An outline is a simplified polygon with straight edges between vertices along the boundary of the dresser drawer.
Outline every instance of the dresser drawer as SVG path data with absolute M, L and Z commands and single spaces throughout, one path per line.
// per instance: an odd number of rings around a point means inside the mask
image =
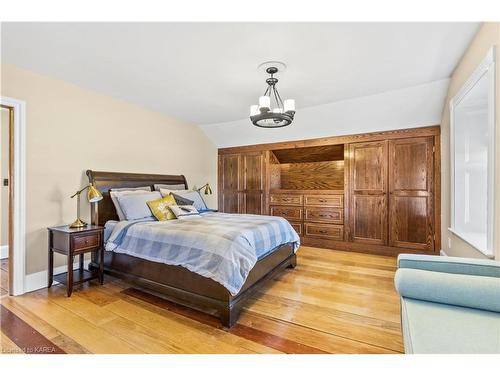
M 307 207 L 305 210 L 305 221 L 320 222 L 324 222 L 332 224 L 343 224 L 343 209 L 337 208 L 311 208 Z
M 290 222 L 291 225 L 300 237 L 301 236 L 303 235 L 302 229 L 303 227 L 302 223 L 300 223 Z
M 306 206 L 313 206 L 330 207 L 334 207 L 343 208 L 344 202 L 343 203 L 344 198 L 343 195 L 304 195 L 304 201 Z
M 284 218 L 290 221 L 298 221 L 302 220 L 303 216 L 303 209 L 299 207 L 275 206 L 271 206 L 270 210 L 271 216 L 279 216 Z
M 76 252 L 100 246 L 101 241 L 100 240 L 101 233 L 92 233 L 92 234 L 88 234 L 80 236 L 72 236 L 71 238 L 73 249 Z
M 303 197 L 302 195 L 294 194 L 271 194 L 270 197 L 270 204 L 285 205 L 289 205 L 302 206 L 303 204 Z
M 315 224 L 310 223 L 305 223 L 305 236 L 319 237 L 326 238 L 334 240 L 342 241 L 344 237 L 344 226 L 342 225 Z

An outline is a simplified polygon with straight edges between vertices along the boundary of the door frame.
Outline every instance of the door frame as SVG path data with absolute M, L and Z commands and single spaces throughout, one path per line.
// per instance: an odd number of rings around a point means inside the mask
M 12 108 L 14 115 L 14 120 L 10 135 L 10 146 L 9 195 L 9 221 L 11 225 L 9 229 L 9 263 L 11 272 L 9 274 L 9 294 L 14 296 L 23 294 L 26 274 L 26 151 L 26 102 L 4 96 L 0 96 L 0 105 Z

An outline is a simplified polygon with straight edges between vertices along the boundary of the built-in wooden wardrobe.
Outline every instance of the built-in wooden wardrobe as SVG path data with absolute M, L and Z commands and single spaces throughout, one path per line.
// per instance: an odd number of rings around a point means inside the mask
M 440 191 L 439 126 L 278 143 L 219 149 L 219 210 L 223 212 L 261 214 L 281 216 L 287 219 L 300 235 L 302 244 L 326 248 L 367 252 L 392 255 L 402 252 L 437 253 L 440 248 L 439 234 L 440 216 Z

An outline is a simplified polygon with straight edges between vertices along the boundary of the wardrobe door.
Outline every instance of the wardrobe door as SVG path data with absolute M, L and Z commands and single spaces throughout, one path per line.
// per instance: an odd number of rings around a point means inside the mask
M 219 202 L 219 209 L 221 212 L 232 213 L 240 213 L 242 204 L 241 203 L 240 191 L 241 179 L 241 172 L 242 166 L 240 154 L 226 154 L 222 155 L 219 155 L 219 185 L 220 189 Z
M 261 152 L 256 152 L 254 153 L 248 153 L 242 154 L 242 188 L 243 192 L 242 193 L 243 207 L 242 212 L 249 214 L 264 214 L 264 182 L 265 178 L 264 174 L 265 170 L 264 165 L 264 154 Z
M 350 240 L 354 242 L 372 244 L 386 245 L 388 241 L 387 237 L 387 181 L 388 145 L 387 141 L 378 141 L 376 142 L 366 142 L 349 145 L 350 150 L 349 154 L 350 162 L 349 170 L 350 178 L 349 190 L 351 203 L 349 219 L 350 231 Z
M 433 137 L 428 137 L 413 138 L 394 140 L 389 142 L 389 189 L 390 193 L 389 238 L 390 246 L 432 251 L 434 250 L 433 198 L 434 172 Z

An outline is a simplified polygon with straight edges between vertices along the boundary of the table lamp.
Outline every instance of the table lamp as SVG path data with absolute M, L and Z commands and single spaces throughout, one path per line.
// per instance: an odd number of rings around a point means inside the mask
M 73 195 L 72 194 L 71 198 L 77 197 L 77 218 L 71 225 L 70 223 L 70 228 L 79 228 L 87 226 L 88 224 L 80 219 L 80 195 L 84 190 L 88 189 L 87 196 L 88 202 L 93 203 L 98 202 L 103 199 L 102 193 L 91 184 L 90 184 L 78 191 Z
M 212 194 L 212 190 L 209 184 L 210 183 L 207 183 L 198 189 L 196 190 L 199 192 L 204 188 L 205 188 L 204 193 L 206 195 Z

